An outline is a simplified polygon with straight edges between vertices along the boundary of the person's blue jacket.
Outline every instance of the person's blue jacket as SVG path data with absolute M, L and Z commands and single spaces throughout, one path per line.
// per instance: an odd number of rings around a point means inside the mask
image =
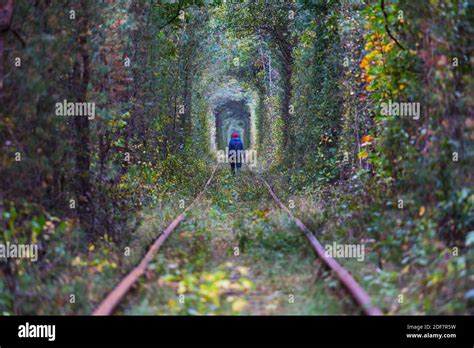
M 234 157 L 237 161 L 236 162 L 237 167 L 241 167 L 242 163 L 244 159 L 244 153 L 243 155 L 244 148 L 243 143 L 240 139 L 239 137 L 235 137 L 230 140 L 228 147 L 228 157 L 231 158 L 232 154 L 231 150 L 235 151 L 233 158 Z M 240 151 L 240 156 L 237 155 L 239 154 L 237 151 L 241 150 Z

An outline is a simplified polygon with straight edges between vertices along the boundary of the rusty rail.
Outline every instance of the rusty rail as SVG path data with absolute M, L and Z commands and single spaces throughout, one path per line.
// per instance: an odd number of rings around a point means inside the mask
M 215 166 L 210 176 L 203 189 L 196 197 L 190 205 L 170 223 L 159 237 L 155 241 L 151 246 L 139 264 L 121 280 L 117 286 L 113 289 L 93 312 L 93 315 L 101 315 L 103 316 L 111 314 L 122 299 L 128 292 L 132 286 L 145 272 L 149 264 L 162 245 L 176 228 L 185 218 L 186 212 L 197 202 L 207 189 L 213 178 L 217 168 L 217 166 Z
M 280 200 L 266 180 L 261 177 L 260 178 L 266 186 L 277 205 L 288 213 L 308 239 L 312 247 L 321 260 L 332 270 L 334 271 L 340 281 L 346 288 L 350 294 L 367 315 L 383 315 L 383 313 L 380 309 L 373 305 L 369 296 L 365 291 L 349 273 L 346 269 L 341 266 L 334 258 L 327 256 L 323 247 L 314 235 L 304 224 L 301 220 L 294 216 L 291 212 Z

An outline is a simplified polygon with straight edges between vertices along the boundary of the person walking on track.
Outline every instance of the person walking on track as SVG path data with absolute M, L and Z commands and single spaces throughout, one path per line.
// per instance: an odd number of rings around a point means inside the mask
M 234 132 L 229 143 L 228 148 L 228 155 L 229 161 L 231 168 L 233 174 L 240 171 L 242 164 L 244 161 L 244 148 L 243 143 L 239 137 L 239 134 L 236 132 Z

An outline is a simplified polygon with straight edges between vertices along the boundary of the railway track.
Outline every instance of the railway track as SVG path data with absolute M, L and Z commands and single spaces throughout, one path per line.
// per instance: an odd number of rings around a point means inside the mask
M 161 247 L 168 238 L 175 230 L 186 218 L 186 214 L 205 193 L 213 180 L 217 167 L 216 165 L 202 190 L 188 207 L 172 221 L 158 237 L 148 250 L 139 264 L 128 273 L 94 310 L 93 315 L 111 315 L 122 300 L 134 285 L 145 272 L 148 266 Z M 291 211 L 283 204 L 270 185 L 263 177 L 257 175 L 251 171 L 254 176 L 257 180 L 261 180 L 268 190 L 275 203 L 290 216 L 297 226 L 306 237 L 318 257 L 328 268 L 332 270 L 338 279 L 358 306 L 363 310 L 366 315 L 383 315 L 382 311 L 372 304 L 370 297 L 345 268 L 338 263 L 335 259 L 326 255 L 324 248 L 315 236 L 313 232 L 299 219 L 293 215 Z

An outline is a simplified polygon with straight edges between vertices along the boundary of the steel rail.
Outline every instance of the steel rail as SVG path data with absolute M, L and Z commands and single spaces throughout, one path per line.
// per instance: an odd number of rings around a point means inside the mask
M 370 297 L 345 268 L 340 265 L 334 258 L 327 256 L 323 247 L 316 237 L 302 221 L 293 215 L 291 211 L 283 204 L 266 180 L 259 176 L 268 189 L 272 197 L 279 207 L 287 212 L 295 222 L 298 227 L 305 235 L 318 256 L 337 276 L 340 281 L 346 288 L 355 301 L 358 303 L 366 314 L 371 316 L 376 315 L 383 315 L 383 313 L 380 309 L 373 305 Z
M 181 222 L 185 219 L 187 211 L 197 202 L 207 189 L 212 181 L 217 168 L 217 166 L 215 166 L 203 189 L 188 207 L 171 222 L 150 247 L 147 252 L 138 265 L 129 272 L 106 297 L 93 312 L 93 315 L 98 316 L 103 316 L 112 314 L 114 310 L 133 285 L 145 272 L 149 264 L 155 255 L 166 240 Z

